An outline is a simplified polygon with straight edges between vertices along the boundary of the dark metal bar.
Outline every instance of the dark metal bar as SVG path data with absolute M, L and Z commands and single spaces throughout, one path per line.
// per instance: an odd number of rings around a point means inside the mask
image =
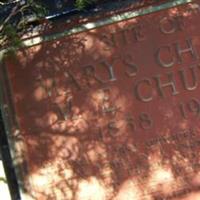
M 8 144 L 8 142 L 2 117 L 1 112 L 0 113 L 0 149 L 1 159 L 2 159 L 5 172 L 7 180 L 10 193 L 11 197 L 12 200 L 20 200 L 19 188 L 15 172 L 11 156 Z

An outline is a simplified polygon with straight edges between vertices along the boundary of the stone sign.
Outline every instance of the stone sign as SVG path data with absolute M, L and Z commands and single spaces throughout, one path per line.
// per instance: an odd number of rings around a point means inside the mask
M 4 107 L 5 116 L 12 112 L 8 126 L 9 136 L 18 175 L 21 181 L 21 190 L 27 198 L 39 200 L 157 200 L 171 199 L 188 200 L 200 199 L 198 191 L 200 187 L 200 60 L 200 1 L 194 1 L 187 4 L 147 14 L 142 9 L 141 16 L 125 19 L 126 14 L 116 17 L 118 21 L 101 26 L 105 22 L 103 18 L 97 23 L 89 23 L 85 25 L 88 31 L 82 26 L 67 32 L 59 37 L 51 37 L 52 40 L 42 42 L 31 47 L 20 50 L 15 57 L 5 59 L 2 68 L 4 74 L 1 78 L 11 90 L 4 90 Z

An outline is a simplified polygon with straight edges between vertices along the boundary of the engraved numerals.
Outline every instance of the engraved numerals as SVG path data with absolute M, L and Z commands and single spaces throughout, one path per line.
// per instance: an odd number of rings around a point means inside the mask
M 141 112 L 138 116 L 136 120 L 135 119 L 135 123 L 133 118 L 131 123 L 130 121 L 130 117 L 128 123 L 129 126 L 132 125 L 132 128 L 133 126 L 135 131 L 138 127 L 144 130 L 148 130 L 152 128 L 153 124 L 153 120 L 151 116 L 147 113 Z
M 111 121 L 109 122 L 107 127 L 109 131 L 110 136 L 112 136 L 113 137 L 118 135 L 119 133 L 120 135 L 120 128 L 121 128 L 120 124 L 124 123 L 123 124 L 128 128 L 132 131 L 130 132 L 135 132 L 142 129 L 143 130 L 148 130 L 152 128 L 153 126 L 153 120 L 151 116 L 147 113 L 141 112 L 143 113 L 141 113 L 137 115 L 132 115 L 129 113 L 125 115 L 122 119 L 118 120 Z
M 153 122 L 149 115 L 146 113 L 141 113 L 139 117 L 139 120 L 141 128 L 142 128 L 146 130 L 151 128 L 153 124 Z
M 185 119 L 187 119 L 192 113 L 195 116 L 200 116 L 200 101 L 198 99 L 194 98 L 193 98 L 192 99 L 185 103 L 181 102 L 183 103 L 180 103 L 179 108 L 181 116 Z
M 139 127 L 140 128 L 144 130 L 147 130 L 152 128 L 153 126 L 153 121 L 152 116 L 151 116 L 147 113 L 142 112 L 136 117 L 138 118 L 134 118 L 130 113 L 128 114 L 127 115 L 125 119 L 126 122 L 128 127 L 130 127 L 132 131 L 136 131 Z

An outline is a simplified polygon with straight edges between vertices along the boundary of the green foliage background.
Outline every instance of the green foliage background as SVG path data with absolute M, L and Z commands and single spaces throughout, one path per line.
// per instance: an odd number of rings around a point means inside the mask
M 45 16 L 46 12 L 46 9 L 43 4 L 42 6 L 39 0 L 37 1 L 31 0 L 27 0 L 26 4 L 22 5 L 21 6 L 20 2 L 16 4 L 16 5 L 5 19 L 0 19 L 0 49 L 7 47 L 8 46 L 13 48 L 10 49 L 14 50 L 19 47 L 22 44 L 20 39 L 22 35 L 28 31 L 30 20 L 30 15 L 27 19 L 26 14 L 27 12 L 32 14 L 31 15 L 32 21 L 41 19 Z M 82 10 L 84 9 L 92 3 L 94 3 L 98 0 L 76 0 L 75 3 L 75 7 L 76 5 L 77 9 Z M 11 2 L 8 0 L 0 0 L 0 10 L 6 3 Z
M 89 4 L 94 3 L 98 0 L 76 0 L 76 7 L 81 10 L 88 6 Z

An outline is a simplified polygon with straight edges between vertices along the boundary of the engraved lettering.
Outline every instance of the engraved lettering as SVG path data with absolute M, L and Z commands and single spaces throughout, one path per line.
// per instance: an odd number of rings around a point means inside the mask
M 177 16 L 173 19 L 175 19 L 177 26 L 177 30 L 181 31 L 185 29 L 185 27 L 184 16 Z
M 92 65 L 86 65 L 88 66 L 84 66 L 83 70 L 84 68 L 84 72 L 86 76 L 86 78 L 92 78 L 98 82 L 101 83 L 103 83 L 101 79 L 98 78 L 95 71 L 95 67 Z
M 134 62 L 133 64 L 132 58 L 129 54 L 127 57 L 127 58 L 124 59 L 124 64 L 128 66 L 129 68 L 129 70 L 126 70 L 126 74 L 130 77 L 136 76 L 137 72 L 138 72 L 138 68 L 136 64 Z
M 152 83 L 150 79 L 144 79 L 140 81 L 136 84 L 135 89 L 135 94 L 137 99 L 143 102 L 148 102 L 152 100 L 153 99 L 152 92 Z M 143 95 L 142 94 L 141 86 L 142 86 L 145 85 L 149 87 L 150 87 L 150 94 L 145 96 Z
M 135 40 L 138 42 L 145 40 L 144 28 L 145 27 L 140 24 L 137 25 L 133 26 L 131 29 L 133 33 Z
M 71 96 L 67 98 L 66 103 L 66 117 L 67 119 L 72 110 L 72 96 Z
M 108 80 L 104 80 L 100 78 L 97 79 L 102 80 L 100 81 L 105 83 L 111 81 L 116 81 L 117 80 L 114 73 L 113 66 L 106 61 L 103 61 L 99 63 L 104 66 L 104 68 L 105 66 L 109 74 L 109 79 Z
M 101 127 L 98 127 L 97 129 L 97 133 L 96 138 L 97 140 L 104 141 L 104 135 Z
M 181 31 L 183 30 L 185 25 L 184 23 L 183 16 L 178 16 L 171 18 L 163 17 L 160 21 L 160 31 L 165 34 L 171 34 L 176 32 L 177 31 Z
M 60 105 L 57 105 L 57 109 L 58 113 L 62 120 L 67 120 L 68 119 L 68 115 L 67 114 L 64 110 Z
M 175 61 L 176 61 L 174 56 L 173 55 L 173 50 L 171 46 L 167 45 L 165 46 L 160 47 L 156 53 L 156 58 L 158 62 L 159 65 L 166 68 L 172 67 L 175 63 Z M 167 58 L 168 59 L 164 58 L 164 56 L 161 56 L 163 52 L 164 54 L 165 52 L 165 58 L 166 56 L 166 52 L 167 54 Z
M 176 50 L 178 57 L 178 62 L 181 63 L 182 63 L 183 59 L 183 57 L 182 59 L 183 54 L 187 53 L 191 53 L 190 54 L 194 60 L 198 60 L 199 58 L 199 57 L 195 48 L 193 44 L 192 39 L 187 39 L 186 42 L 187 47 L 185 48 L 181 47 L 179 43 L 177 43 L 175 44 L 176 48 Z
M 47 94 L 47 97 L 51 97 L 52 91 L 51 93 L 51 89 L 49 89 L 46 85 L 44 80 L 43 82 L 43 78 L 41 74 L 40 73 L 37 79 L 38 83 L 39 81 L 39 86 L 44 89 L 44 90 L 46 94 L 45 97 Z
M 115 121 L 112 121 L 108 123 L 108 131 L 110 136 L 113 137 L 117 136 L 118 129 L 117 125 Z
M 71 70 L 68 70 L 64 72 L 64 76 L 67 78 L 70 78 L 71 82 L 71 84 L 72 82 L 74 86 L 79 90 L 81 90 L 82 89 L 79 83 L 76 78 L 70 71 Z
M 197 74 L 195 70 L 195 67 L 193 66 L 189 68 L 192 76 L 192 84 L 189 84 L 188 78 L 185 77 L 188 75 L 188 74 L 185 69 L 180 70 L 180 76 L 184 86 L 184 90 L 185 89 L 189 91 L 195 90 L 197 88 L 198 84 L 197 78 Z
M 97 71 L 96 67 L 95 67 L 92 65 L 88 65 L 84 66 L 84 69 L 83 67 L 86 77 L 94 78 L 97 81 L 101 83 L 106 83 L 110 81 L 115 81 L 118 79 L 115 76 L 114 69 L 113 71 L 113 66 L 109 63 L 106 61 L 104 60 L 99 63 L 101 67 L 102 66 L 105 67 L 108 73 L 108 77 L 107 80 L 102 78 L 99 75 L 98 76 L 96 71 Z
M 116 106 L 113 106 L 111 102 L 112 102 L 110 98 L 111 89 L 109 88 L 105 88 L 101 90 L 103 92 L 102 107 L 103 113 L 110 113 L 115 114 L 117 111 L 118 110 Z
M 113 48 L 116 47 L 115 34 L 113 33 L 109 34 L 102 34 L 100 38 L 100 39 L 108 46 L 104 49 L 109 50 L 111 49 L 109 47 Z
M 119 31 L 121 37 L 123 42 L 123 44 L 127 44 L 127 30 L 125 29 L 123 29 Z
M 72 96 L 68 96 L 70 97 L 67 97 L 66 102 L 63 104 L 56 104 L 57 109 L 59 114 L 62 119 L 63 120 L 67 120 L 69 118 L 72 108 Z
M 177 28 L 174 20 L 171 18 L 170 18 L 165 17 L 161 19 L 160 22 L 160 29 L 162 33 L 167 34 L 171 34 L 175 32 Z
M 165 95 L 163 89 L 163 88 L 167 88 L 168 87 L 172 89 L 172 95 L 176 95 L 179 94 L 179 93 L 176 88 L 176 84 L 174 78 L 173 73 L 169 73 L 167 74 L 168 80 L 168 82 L 163 83 L 162 84 L 160 75 L 158 75 L 155 77 L 156 85 L 157 83 L 157 88 L 158 92 L 161 97 L 165 97 Z

